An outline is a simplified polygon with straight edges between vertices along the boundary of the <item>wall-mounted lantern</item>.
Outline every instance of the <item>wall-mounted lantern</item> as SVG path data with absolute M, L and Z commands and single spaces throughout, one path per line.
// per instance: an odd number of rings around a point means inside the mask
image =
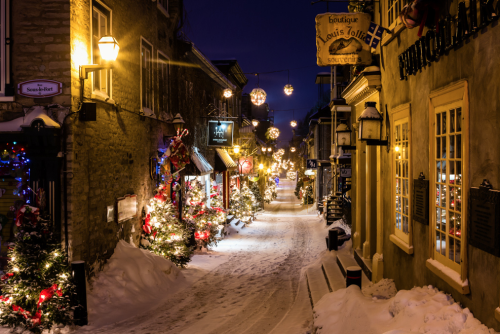
M 180 114 L 181 113 L 177 113 L 172 121 L 172 125 L 173 124 L 175 129 L 177 133 L 179 133 L 183 130 L 185 122 Z
M 341 123 L 337 126 L 336 131 L 336 141 L 338 146 L 351 146 L 351 134 L 352 132 L 346 124 L 342 123 Z
M 272 150 L 272 148 L 270 147 L 268 147 L 268 152 L 271 152 Z
M 229 98 L 232 96 L 232 90 L 228 88 L 224 89 L 223 93 L 224 97 Z
M 252 121 L 252 125 L 255 127 L 257 127 L 259 123 L 260 122 L 256 119 L 253 119 Z
M 235 145 L 233 148 L 233 152 L 236 154 L 238 154 L 240 151 L 240 147 L 239 145 Z
M 99 40 L 98 44 L 100 52 L 101 58 L 107 62 L 102 65 L 98 64 L 80 65 L 80 78 L 82 81 L 88 78 L 88 73 L 106 69 L 112 69 L 113 67 L 112 62 L 116 60 L 119 50 L 119 46 L 117 41 L 113 36 L 104 36 Z M 82 89 L 82 95 L 83 93 L 83 87 Z
M 376 102 L 365 102 L 365 109 L 362 113 L 358 119 L 359 123 L 359 139 L 362 141 L 366 141 L 366 145 L 384 146 L 388 146 L 388 140 L 382 140 L 382 127 L 383 117 L 376 108 Z
M 295 147 L 291 147 L 290 150 L 292 153 L 296 151 L 296 148 Z

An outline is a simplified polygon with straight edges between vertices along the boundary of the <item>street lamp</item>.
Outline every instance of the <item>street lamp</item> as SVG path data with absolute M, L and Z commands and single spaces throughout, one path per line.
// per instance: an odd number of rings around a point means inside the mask
M 264 166 L 262 163 L 260 164 L 259 165 L 259 170 L 263 170 Z
M 292 153 L 296 151 L 296 148 L 295 147 L 291 147 L 290 151 L 292 152 Z
M 343 123 L 342 123 L 337 126 L 336 130 L 337 140 L 337 145 L 342 146 L 351 146 L 351 131 L 347 125 Z
M 172 121 L 172 125 L 173 124 L 175 129 L 177 133 L 180 133 L 183 129 L 185 122 L 180 114 L 181 113 L 177 113 Z
M 237 154 L 238 154 L 240 150 L 240 146 L 239 145 L 235 145 L 233 148 L 234 153 Z
M 272 171 L 271 170 L 269 167 L 267 170 L 267 174 L 268 174 Z
M 268 152 L 271 152 L 272 150 L 272 148 L 270 147 L 268 147 Z

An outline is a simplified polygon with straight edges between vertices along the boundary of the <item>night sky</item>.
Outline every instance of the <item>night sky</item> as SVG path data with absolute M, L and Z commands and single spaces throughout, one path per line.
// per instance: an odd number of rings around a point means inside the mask
M 317 73 L 329 71 L 329 67 L 320 67 L 316 65 L 315 22 L 315 15 L 327 12 L 327 6 L 325 2 L 312 5 L 310 0 L 294 0 L 290 1 L 276 0 L 215 0 L 211 1 L 201 0 L 185 0 L 185 9 L 187 13 L 187 20 L 183 30 L 191 41 L 211 60 L 226 59 L 237 59 L 244 72 L 265 72 L 290 69 L 290 83 L 294 88 L 293 94 L 288 96 L 282 91 L 288 80 L 287 72 L 260 74 L 260 87 L 266 91 L 270 109 L 275 109 L 275 123 L 282 133 L 278 140 L 290 140 L 292 133 L 289 123 L 292 119 L 291 109 L 295 109 L 295 119 L 300 120 L 318 101 L 318 88 L 314 81 Z M 347 3 L 331 3 L 329 5 L 330 12 L 347 12 Z M 243 92 L 248 92 L 257 87 L 257 77 L 247 74 L 249 81 Z

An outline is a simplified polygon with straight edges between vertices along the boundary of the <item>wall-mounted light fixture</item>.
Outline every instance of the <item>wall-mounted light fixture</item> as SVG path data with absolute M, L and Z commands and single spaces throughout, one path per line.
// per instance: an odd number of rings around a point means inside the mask
M 381 146 L 388 146 L 388 137 L 386 140 L 382 140 L 382 127 L 383 117 L 376 108 L 376 102 L 365 102 L 365 109 L 362 113 L 358 119 L 359 123 L 359 136 L 358 138 L 362 141 L 366 141 L 366 145 Z
M 238 154 L 240 150 L 240 146 L 239 145 L 235 145 L 233 148 L 234 153 L 237 154 Z
M 172 121 L 172 125 L 173 124 L 175 129 L 178 134 L 183 130 L 185 122 L 180 114 L 181 113 L 177 113 Z
M 252 125 L 255 127 L 257 127 L 259 125 L 259 121 L 257 119 L 253 119 L 252 121 Z
M 101 58 L 107 62 L 103 64 L 98 64 L 80 65 L 80 79 L 83 80 L 88 79 L 88 73 L 106 69 L 113 69 L 113 63 L 116 59 L 119 51 L 119 46 L 117 40 L 112 36 L 107 35 L 101 38 L 98 43 Z
M 347 125 L 348 124 L 341 123 L 337 126 L 336 131 L 336 139 L 337 145 L 343 147 L 347 146 L 351 146 L 351 134 L 352 132 Z

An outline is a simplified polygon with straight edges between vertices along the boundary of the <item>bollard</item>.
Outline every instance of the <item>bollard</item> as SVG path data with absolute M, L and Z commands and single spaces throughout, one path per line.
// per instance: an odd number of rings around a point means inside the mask
M 328 249 L 329 251 L 333 250 L 337 251 L 338 249 L 338 231 L 335 227 L 334 229 L 330 229 L 328 232 L 328 241 L 329 239 L 328 245 Z
M 74 315 L 75 325 L 82 326 L 88 325 L 87 303 L 86 292 L 85 261 L 75 261 L 71 263 L 72 270 L 72 274 L 76 288 L 76 295 L 78 306 L 74 309 Z
M 358 266 L 351 266 L 346 268 L 346 287 L 348 287 L 351 285 L 357 285 L 361 290 L 362 275 L 361 268 Z

